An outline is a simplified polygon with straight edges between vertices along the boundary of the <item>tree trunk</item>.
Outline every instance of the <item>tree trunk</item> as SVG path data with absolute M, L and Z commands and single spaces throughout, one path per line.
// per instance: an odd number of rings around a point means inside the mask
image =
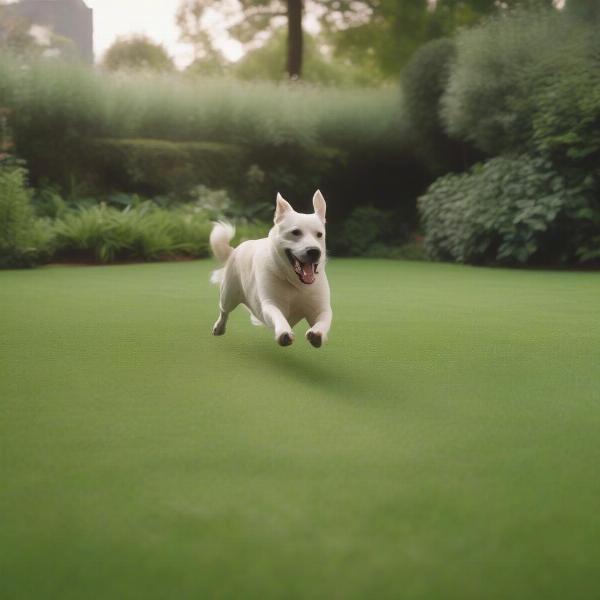
M 287 71 L 290 79 L 297 79 L 301 77 L 302 70 L 303 48 L 303 35 L 302 24 L 303 0 L 287 0 L 288 26 L 287 65 Z

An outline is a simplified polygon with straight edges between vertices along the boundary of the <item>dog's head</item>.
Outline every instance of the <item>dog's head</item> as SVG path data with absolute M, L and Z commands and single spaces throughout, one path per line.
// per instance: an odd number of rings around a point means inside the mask
M 317 191 L 313 197 L 314 214 L 297 213 L 285 199 L 278 193 L 274 220 L 275 225 L 269 236 L 278 254 L 289 263 L 289 267 L 302 283 L 308 285 L 314 283 L 319 273 L 319 264 L 323 264 L 325 259 L 325 222 L 326 204 L 321 192 Z

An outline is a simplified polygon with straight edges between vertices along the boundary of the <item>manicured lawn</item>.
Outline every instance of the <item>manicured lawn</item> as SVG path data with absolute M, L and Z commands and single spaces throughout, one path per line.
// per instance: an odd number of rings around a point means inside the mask
M 0 592 L 6 599 L 171 598 L 255 598 L 584 599 L 600 595 L 600 274 L 494 270 L 404 262 L 337 260 L 328 267 L 334 295 L 334 324 L 329 345 L 317 351 L 308 345 L 299 326 L 295 345 L 280 349 L 265 329 L 252 327 L 244 310 L 235 311 L 226 336 L 214 339 L 209 332 L 216 316 L 217 290 L 207 283 L 211 262 L 81 268 L 59 267 L 0 273 Z

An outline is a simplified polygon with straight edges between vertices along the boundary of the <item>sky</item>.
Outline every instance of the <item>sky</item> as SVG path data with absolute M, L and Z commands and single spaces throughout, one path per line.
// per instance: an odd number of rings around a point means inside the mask
M 175 15 L 180 0 L 85 0 L 86 4 L 94 10 L 94 41 L 96 61 L 101 60 L 102 56 L 109 46 L 120 36 L 143 33 L 147 35 L 154 41 L 163 44 L 169 53 L 175 60 L 179 67 L 185 67 L 192 59 L 192 53 L 189 46 L 179 42 L 179 31 L 175 22 Z M 242 51 L 238 43 L 232 40 L 228 40 L 224 37 L 220 44 L 224 55 L 231 60 L 236 60 L 241 56 Z

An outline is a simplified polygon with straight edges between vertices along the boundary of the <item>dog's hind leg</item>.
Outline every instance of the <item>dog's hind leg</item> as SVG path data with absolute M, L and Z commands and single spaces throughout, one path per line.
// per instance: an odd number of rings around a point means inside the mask
M 222 280 L 220 294 L 220 304 L 219 302 L 220 314 L 213 327 L 213 335 L 218 336 L 225 334 L 227 321 L 230 313 L 239 305 L 241 301 L 239 292 L 239 288 L 234 277 L 228 273 L 230 269 L 226 269 Z
M 223 335 L 226 331 L 226 325 L 228 318 L 229 314 L 221 309 L 219 318 L 218 318 L 213 327 L 213 335 L 218 336 Z

